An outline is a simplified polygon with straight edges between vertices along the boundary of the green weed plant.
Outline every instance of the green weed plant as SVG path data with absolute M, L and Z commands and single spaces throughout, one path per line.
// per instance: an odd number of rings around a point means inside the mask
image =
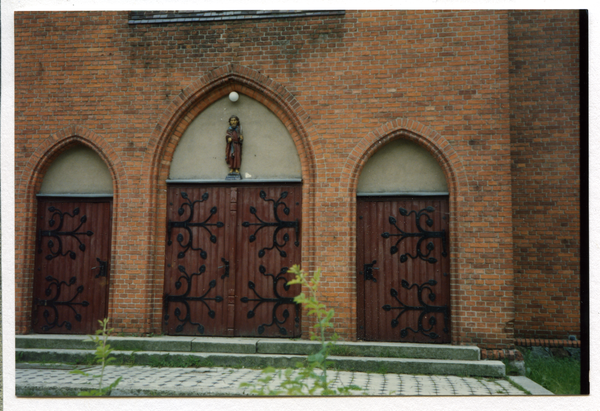
M 526 376 L 557 395 L 581 395 L 581 362 L 571 358 L 558 358 L 554 357 L 544 358 L 536 358 L 531 355 L 531 351 L 527 350 L 524 355 L 525 359 L 526 372 Z
M 103 386 L 105 367 L 116 359 L 110 356 L 113 350 L 112 350 L 107 342 L 108 337 L 115 329 L 107 329 L 109 320 L 110 319 L 106 318 L 102 320 L 97 320 L 100 324 L 101 328 L 96 331 L 96 337 L 88 336 L 96 345 L 96 350 L 93 361 L 93 364 L 101 364 L 101 373 L 97 375 L 93 375 L 80 370 L 72 370 L 71 373 L 92 377 L 98 380 L 98 389 L 94 389 L 86 391 L 82 391 L 77 394 L 80 396 L 108 396 L 112 390 L 118 385 L 122 378 L 123 377 L 118 378 L 108 386 Z
M 249 387 L 252 394 L 273 396 L 280 395 L 298 396 L 309 395 L 348 395 L 355 390 L 362 390 L 358 386 L 352 385 L 335 388 L 331 387 L 334 381 L 328 377 L 328 369 L 332 364 L 328 359 L 338 337 L 334 333 L 331 340 L 327 340 L 326 331 L 333 328 L 332 320 L 335 314 L 333 309 L 329 309 L 318 300 L 318 292 L 322 275 L 321 270 L 317 269 L 312 276 L 302 271 L 298 265 L 294 265 L 288 272 L 294 274 L 295 278 L 287 283 L 289 285 L 300 284 L 305 291 L 294 298 L 295 303 L 302 304 L 305 314 L 315 318 L 314 329 L 311 333 L 311 340 L 317 340 L 321 343 L 320 350 L 308 356 L 306 363 L 296 363 L 296 369 L 289 369 L 277 370 L 272 367 L 268 367 L 263 370 L 264 377 L 258 379 L 256 383 L 241 383 L 239 387 Z M 278 389 L 271 388 L 276 378 L 281 381 Z

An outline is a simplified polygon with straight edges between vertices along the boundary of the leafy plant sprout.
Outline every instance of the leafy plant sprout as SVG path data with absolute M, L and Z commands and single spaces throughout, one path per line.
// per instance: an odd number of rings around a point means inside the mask
M 118 385 L 122 378 L 122 377 L 117 378 L 114 382 L 103 388 L 103 383 L 105 368 L 110 363 L 115 361 L 115 358 L 109 356 L 113 350 L 107 342 L 108 336 L 113 333 L 114 329 L 108 329 L 109 317 L 99 321 L 101 328 L 96 331 L 96 337 L 88 336 L 96 345 L 96 350 L 93 362 L 101 364 L 101 373 L 98 375 L 92 375 L 81 370 L 72 370 L 71 373 L 92 377 L 98 379 L 98 389 L 95 389 L 87 391 L 82 391 L 77 395 L 84 396 L 104 396 L 109 395 L 112 390 Z

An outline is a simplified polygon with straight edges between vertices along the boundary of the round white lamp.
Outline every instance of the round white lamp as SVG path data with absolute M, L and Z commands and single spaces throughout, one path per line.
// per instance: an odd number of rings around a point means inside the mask
M 234 102 L 238 101 L 239 97 L 239 94 L 236 92 L 234 91 L 229 94 L 229 99 L 233 102 Z

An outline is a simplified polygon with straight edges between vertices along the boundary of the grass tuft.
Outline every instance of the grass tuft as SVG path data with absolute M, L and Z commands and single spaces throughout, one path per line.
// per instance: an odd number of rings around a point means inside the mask
M 524 353 L 525 360 L 525 364 L 527 372 L 526 376 L 550 391 L 557 395 L 577 395 L 581 394 L 581 366 L 580 362 L 571 358 L 558 358 L 554 357 L 546 358 L 532 358 L 530 349 Z

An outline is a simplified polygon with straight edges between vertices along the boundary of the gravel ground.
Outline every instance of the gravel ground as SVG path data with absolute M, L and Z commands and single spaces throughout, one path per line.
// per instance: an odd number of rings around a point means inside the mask
M 154 368 L 142 366 L 107 366 L 104 375 L 104 387 L 122 376 L 121 381 L 110 395 L 117 396 L 229 396 L 251 395 L 251 388 L 240 388 L 241 382 L 262 385 L 257 381 L 265 376 L 260 370 L 248 369 L 234 369 L 217 367 L 203 368 Z M 330 370 L 327 377 L 333 381 L 333 388 L 354 385 L 361 386 L 365 390 L 353 391 L 352 395 L 399 396 L 449 396 L 458 395 L 463 396 L 524 395 L 524 392 L 502 379 L 447 376 L 364 373 Z M 70 373 L 70 367 L 62 367 L 40 364 L 18 364 L 16 375 L 17 396 L 73 395 L 73 391 L 97 388 L 98 379 Z M 276 376 L 268 386 L 272 389 L 278 389 L 284 378 Z M 86 372 L 92 375 L 101 374 L 101 366 L 85 367 Z

